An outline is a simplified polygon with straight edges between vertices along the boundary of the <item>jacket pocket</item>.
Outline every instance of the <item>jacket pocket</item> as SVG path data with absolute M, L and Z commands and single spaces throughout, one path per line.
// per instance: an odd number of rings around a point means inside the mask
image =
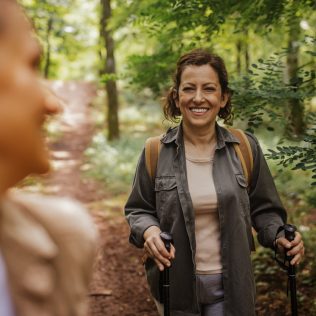
M 156 192 L 163 191 L 168 191 L 173 189 L 177 186 L 176 182 L 176 178 L 173 176 L 167 176 L 163 177 L 157 177 L 155 180 L 155 190 Z
M 177 207 L 178 196 L 176 178 L 173 176 L 166 176 L 162 177 L 157 177 L 155 180 L 156 205 L 157 214 L 161 224 L 172 221 L 174 213 L 169 210 L 175 210 Z
M 252 232 L 251 218 L 250 213 L 250 206 L 248 193 L 247 188 L 247 182 L 243 174 L 236 174 L 236 180 L 241 190 L 239 192 L 240 196 L 239 196 L 241 208 L 242 208 L 242 214 L 245 222 L 246 228 L 249 247 L 251 251 L 255 251 L 255 244 Z

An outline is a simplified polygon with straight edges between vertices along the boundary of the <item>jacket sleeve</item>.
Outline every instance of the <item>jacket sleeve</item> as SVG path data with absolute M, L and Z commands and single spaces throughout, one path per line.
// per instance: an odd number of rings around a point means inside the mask
M 251 145 L 253 154 L 254 162 L 249 194 L 250 204 L 250 208 L 252 224 L 258 234 L 258 241 L 263 246 L 273 248 L 273 242 L 279 227 L 285 223 L 287 219 L 287 215 L 278 194 L 271 174 L 257 139 L 251 134 L 247 132 L 247 135 Z
M 132 187 L 132 190 L 125 206 L 125 215 L 130 226 L 131 230 L 129 241 L 137 247 L 142 248 L 144 244 L 143 234 L 145 230 L 151 226 L 159 226 L 159 222 L 156 211 L 155 202 L 155 194 L 152 181 L 147 171 L 145 161 L 145 150 L 143 150 L 137 166 Z

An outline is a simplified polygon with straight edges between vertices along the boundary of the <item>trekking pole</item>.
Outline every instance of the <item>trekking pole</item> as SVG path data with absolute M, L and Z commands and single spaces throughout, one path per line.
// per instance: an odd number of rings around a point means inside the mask
M 290 262 L 293 258 L 293 256 L 286 256 L 286 260 L 288 261 L 288 280 L 290 289 L 291 301 L 291 308 L 292 316 L 297 316 L 298 314 L 297 306 L 296 279 L 296 270 L 295 265 L 291 265 Z M 285 238 L 290 242 L 294 240 L 295 238 L 296 227 L 293 225 L 288 224 L 284 225 Z
M 162 281 L 163 290 L 162 295 L 163 293 L 164 312 L 164 316 L 170 316 L 170 295 L 169 291 L 170 287 L 169 272 L 169 267 L 165 267 L 162 273 Z M 160 237 L 164 243 L 166 249 L 170 254 L 172 239 L 172 235 L 168 233 L 164 232 L 162 232 L 161 234 L 160 232 Z

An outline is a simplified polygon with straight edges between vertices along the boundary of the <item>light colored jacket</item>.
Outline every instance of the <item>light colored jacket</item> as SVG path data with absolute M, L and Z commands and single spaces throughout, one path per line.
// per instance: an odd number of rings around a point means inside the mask
M 17 192 L 10 192 L 0 203 L 0 246 L 5 261 L 11 295 L 17 316 L 87 316 L 87 291 L 91 275 L 92 264 L 95 256 L 97 233 L 90 217 L 84 209 L 77 203 L 69 199 L 42 196 Z
M 221 239 L 221 254 L 223 273 L 225 316 L 255 316 L 255 287 L 250 254 L 254 247 L 254 241 L 252 235 L 252 225 L 257 232 L 259 242 L 266 247 L 273 247 L 273 241 L 279 226 L 283 225 L 286 220 L 286 213 L 279 198 L 271 175 L 258 142 L 252 134 L 246 133 L 254 156 L 254 166 L 248 193 L 247 184 L 240 161 L 233 146 L 234 143 L 239 143 L 238 139 L 226 129 L 216 125 L 217 143 L 213 166 L 213 177 L 218 200 L 218 208 Z M 139 248 L 144 246 L 143 232 L 152 225 L 160 226 L 161 230 L 172 233 L 176 250 L 176 256 L 170 269 L 170 303 L 171 309 L 194 313 L 198 313 L 200 308 L 197 299 L 195 255 L 196 248 L 194 211 L 187 181 L 183 132 L 181 126 L 169 130 L 162 140 L 163 145 L 160 152 L 154 184 L 149 176 L 146 167 L 144 150 L 141 156 L 137 168 L 131 193 L 125 207 L 125 212 L 131 229 L 130 242 Z M 145 264 L 149 285 L 152 293 L 156 300 L 162 301 L 159 285 L 161 275 L 154 261 L 149 258 Z

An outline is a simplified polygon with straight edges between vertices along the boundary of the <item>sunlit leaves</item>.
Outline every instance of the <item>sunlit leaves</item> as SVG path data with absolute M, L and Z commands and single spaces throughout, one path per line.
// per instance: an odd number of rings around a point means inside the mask
M 308 129 L 304 138 L 304 142 L 298 145 L 286 146 L 277 146 L 276 150 L 269 149 L 269 152 L 266 157 L 273 160 L 277 160 L 279 165 L 285 168 L 292 167 L 292 170 L 298 170 L 296 169 L 307 170 L 311 170 L 312 174 L 311 179 L 311 185 L 316 186 L 316 127 Z

